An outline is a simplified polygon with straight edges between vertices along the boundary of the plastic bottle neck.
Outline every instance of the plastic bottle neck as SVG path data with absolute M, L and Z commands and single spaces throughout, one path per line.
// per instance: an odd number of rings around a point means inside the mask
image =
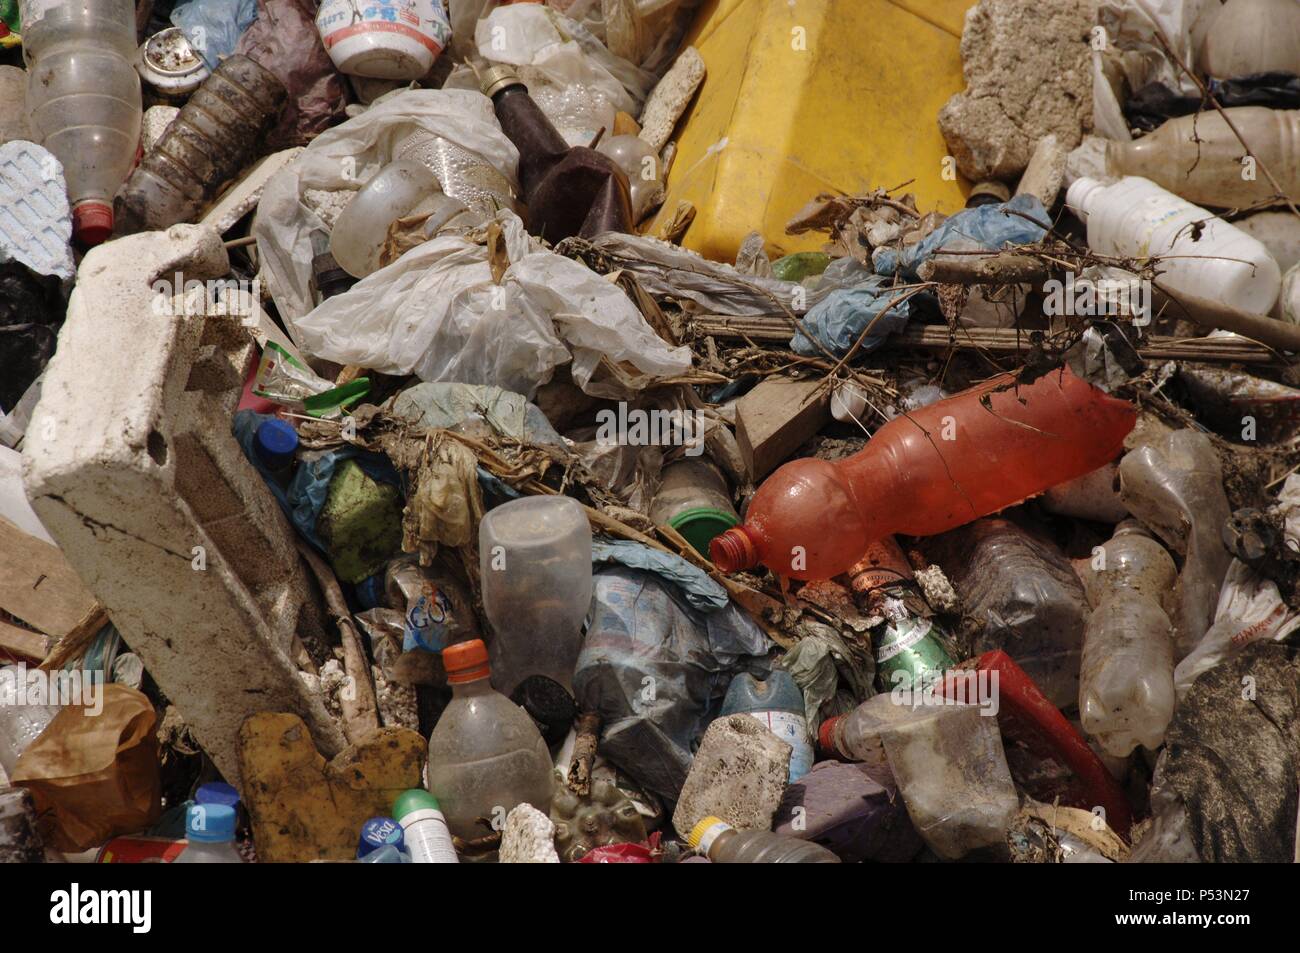
M 449 680 L 452 689 L 453 697 L 460 698 L 486 695 L 494 691 L 491 685 L 489 675 L 485 674 L 466 681 L 457 682 Z

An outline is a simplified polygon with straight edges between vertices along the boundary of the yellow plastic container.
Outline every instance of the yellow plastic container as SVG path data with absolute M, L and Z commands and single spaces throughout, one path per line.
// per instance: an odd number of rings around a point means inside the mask
M 786 235 L 783 227 L 796 212 L 821 191 L 857 192 L 901 186 L 916 195 L 920 210 L 952 213 L 964 207 L 967 185 L 958 179 L 937 123 L 937 113 L 950 96 L 964 88 L 959 45 L 964 16 L 973 0 L 706 0 L 688 37 L 706 62 L 707 78 L 674 134 L 680 148 L 670 173 L 666 203 L 644 231 L 654 235 L 683 199 L 694 204 L 698 213 L 682 244 L 715 260 L 733 261 L 744 236 L 756 229 L 763 234 L 771 257 L 823 247 L 824 234 Z

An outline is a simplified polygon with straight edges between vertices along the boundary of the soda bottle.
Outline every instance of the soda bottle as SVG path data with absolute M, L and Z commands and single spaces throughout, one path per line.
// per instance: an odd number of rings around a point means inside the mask
M 714 538 L 709 548 L 714 564 L 727 573 L 764 564 L 777 574 L 805 580 L 830 578 L 848 569 L 873 540 L 897 533 L 924 537 L 941 533 L 1012 505 L 1111 461 L 1119 452 L 1137 417 L 1131 403 L 1109 396 L 1063 367 L 1027 385 L 1018 385 L 1012 375 L 1003 375 L 888 422 L 856 455 L 834 462 L 806 457 L 785 464 L 762 484 L 749 506 L 745 523 Z

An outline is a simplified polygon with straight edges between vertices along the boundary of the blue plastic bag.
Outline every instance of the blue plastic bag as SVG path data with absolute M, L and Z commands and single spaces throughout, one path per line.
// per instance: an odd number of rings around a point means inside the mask
M 866 329 L 870 329 L 858 353 L 867 353 L 883 345 L 890 334 L 904 330 L 911 316 L 911 302 L 903 301 L 886 310 L 891 301 L 905 293 L 905 289 L 896 287 L 893 279 L 871 274 L 855 287 L 835 291 L 805 314 L 791 343 L 794 352 L 806 356 L 817 356 L 823 353 L 813 341 L 819 342 L 823 348 L 839 357 L 847 353 Z
M 209 69 L 215 69 L 223 58 L 233 53 L 241 36 L 256 20 L 258 14 L 256 0 L 191 0 L 176 6 L 171 13 L 171 22 L 182 29 L 194 50 L 200 55 Z
M 878 274 L 915 280 L 920 265 L 946 246 L 968 249 L 972 243 L 990 250 L 996 250 L 1008 245 L 1032 244 L 1041 240 L 1050 226 L 1050 219 L 1038 197 L 1025 194 L 1017 196 L 1005 203 L 985 205 L 956 213 L 918 243 L 899 249 L 881 246 L 873 253 L 873 263 Z

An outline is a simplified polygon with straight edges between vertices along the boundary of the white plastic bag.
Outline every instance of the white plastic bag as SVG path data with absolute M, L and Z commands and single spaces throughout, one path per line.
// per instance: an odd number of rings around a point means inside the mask
M 517 4 L 494 9 L 477 23 L 475 35 L 479 54 L 487 60 L 516 66 L 533 99 L 570 145 L 589 145 L 602 127 L 611 134 L 616 112 L 623 111 L 636 116 L 654 81 L 653 75 L 610 53 L 586 28 L 540 4 Z
M 1214 622 L 1190 654 L 1175 667 L 1174 678 L 1177 697 L 1181 700 L 1199 675 L 1222 662 L 1245 645 L 1264 639 L 1279 640 L 1300 626 L 1300 613 L 1290 609 L 1283 601 L 1275 583 L 1261 575 L 1239 560 L 1234 559 L 1221 589 Z
M 301 344 L 296 322 L 314 306 L 311 290 L 312 233 L 328 234 L 326 224 L 301 200 L 306 190 L 356 190 L 391 160 L 394 147 L 421 130 L 446 139 L 482 158 L 516 187 L 517 151 L 498 126 L 490 100 L 475 90 L 407 90 L 376 103 L 364 113 L 322 133 L 289 165 L 270 179 L 261 198 L 253 230 L 268 287 L 295 343 Z
M 444 235 L 417 247 L 295 322 L 305 352 L 342 364 L 357 364 L 391 375 L 415 374 L 423 380 L 495 385 L 531 398 L 539 386 L 549 380 L 555 367 L 572 360 L 572 379 L 589 394 L 615 398 L 629 397 L 627 388 L 592 380 L 603 356 L 621 368 L 631 390 L 645 385 L 650 379 L 684 374 L 692 364 L 686 347 L 671 348 L 658 337 L 622 290 L 575 261 L 550 252 L 527 234 L 519 218 L 505 209 L 498 213 L 510 263 L 499 286 L 493 283 L 486 248 L 457 235 Z

